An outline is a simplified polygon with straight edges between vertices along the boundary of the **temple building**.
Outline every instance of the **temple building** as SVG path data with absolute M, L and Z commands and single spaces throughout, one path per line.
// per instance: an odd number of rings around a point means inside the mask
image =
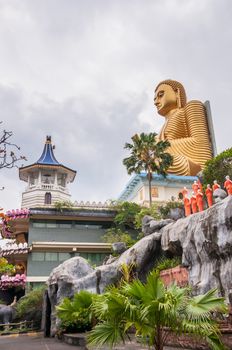
M 56 160 L 53 151 L 54 146 L 52 146 L 51 137 L 47 136 L 42 154 L 36 162 L 27 166 L 19 168 L 19 178 L 27 183 L 27 186 L 25 190 L 22 194 L 22 208 L 29 208 L 37 206 L 44 207 L 53 206 L 56 201 L 69 201 L 71 196 L 67 187 L 68 184 L 74 181 L 77 172 L 63 165 Z
M 103 261 L 111 252 L 111 244 L 102 242 L 102 237 L 108 228 L 112 227 L 114 218 L 116 213 L 107 203 L 75 203 L 71 208 L 56 208 L 55 203 L 69 201 L 71 197 L 67 186 L 75 180 L 76 171 L 69 168 L 58 162 L 54 155 L 51 137 L 47 136 L 42 154 L 38 161 L 32 164 L 19 169 L 19 178 L 28 184 L 22 195 L 22 199 L 21 210 L 13 210 L 6 213 L 7 217 L 7 224 L 3 231 L 3 236 L 12 239 L 7 245 L 0 250 L 0 256 L 8 258 L 9 263 L 17 264 L 23 267 L 23 272 L 26 276 L 26 282 L 27 288 L 33 288 L 45 282 L 53 269 L 64 261 L 75 256 L 81 256 L 87 259 L 91 263 L 95 265 L 100 265 Z
M 166 202 L 170 200 L 178 200 L 181 192 L 185 186 L 191 195 L 193 181 L 199 179 L 195 176 L 182 176 L 174 175 L 170 174 L 165 177 L 161 175 L 153 174 L 152 183 L 151 193 L 152 197 L 152 202 L 161 203 Z M 146 171 L 139 174 L 137 174 L 132 177 L 120 195 L 118 199 L 120 201 L 125 201 L 134 202 L 140 205 L 145 205 L 145 206 L 149 204 L 149 185 Z

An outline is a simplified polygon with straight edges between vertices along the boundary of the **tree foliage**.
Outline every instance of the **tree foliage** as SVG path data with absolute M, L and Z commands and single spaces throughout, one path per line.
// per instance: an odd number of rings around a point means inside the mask
M 108 345 L 112 347 L 122 341 L 123 343 L 128 336 L 128 330 L 133 326 L 136 330 L 136 335 L 141 337 L 144 341 L 157 350 L 163 350 L 165 342 L 170 331 L 179 334 L 186 333 L 195 335 L 207 341 L 211 348 L 215 350 L 224 349 L 219 337 L 219 330 L 216 322 L 212 317 L 212 312 L 217 311 L 226 312 L 227 308 L 223 298 L 217 297 L 216 290 L 212 290 L 203 295 L 191 297 L 189 293 L 189 288 L 180 288 L 174 284 L 166 289 L 160 278 L 157 271 L 152 271 L 148 277 L 146 283 L 136 280 L 131 283 L 126 282 L 119 288 L 112 286 L 103 294 L 97 296 L 93 301 L 92 309 L 96 317 L 100 321 L 90 333 L 88 337 L 89 345 L 94 347 Z
M 113 208 L 115 209 L 117 213 L 114 219 L 114 226 L 107 230 L 105 234 L 102 237 L 103 242 L 109 243 L 124 242 L 128 247 L 132 246 L 135 242 L 134 238 L 138 235 L 138 231 L 136 227 L 136 216 L 141 210 L 141 206 L 135 203 L 131 202 L 118 202 L 116 201 L 112 203 Z
M 206 187 L 207 184 L 212 184 L 215 179 L 220 184 L 222 188 L 225 180 L 225 176 L 228 175 L 232 178 L 232 148 L 229 148 L 221 153 L 211 160 L 207 161 L 205 165 L 205 167 L 203 171 L 203 183 Z
M 146 171 L 148 178 L 149 183 L 150 205 L 152 201 L 151 194 L 151 187 L 152 173 L 155 172 L 164 176 L 166 176 L 168 168 L 172 165 L 173 157 L 166 151 L 170 145 L 169 141 L 156 141 L 157 133 L 148 133 L 150 134 L 141 133 L 140 135 L 136 134 L 132 137 L 132 143 L 126 143 L 124 148 L 130 150 L 130 156 L 124 159 L 123 162 L 127 169 L 128 174 L 136 173 L 138 174 L 142 171 Z
M 141 211 L 141 206 L 140 206 L 136 203 L 124 201 L 126 202 L 123 202 L 116 204 L 117 213 L 114 220 L 114 223 L 120 227 L 126 229 L 130 228 L 134 228 L 135 224 L 135 218 L 137 214 Z
M 127 247 L 131 247 L 135 242 L 135 241 L 127 231 L 122 231 L 120 228 L 114 227 L 111 228 L 106 231 L 106 232 L 102 237 L 102 241 L 106 243 L 110 243 L 123 242 L 125 243 Z
M 15 266 L 11 264 L 8 263 L 8 260 L 2 257 L 0 259 L 0 275 L 4 274 L 11 275 L 15 274 Z

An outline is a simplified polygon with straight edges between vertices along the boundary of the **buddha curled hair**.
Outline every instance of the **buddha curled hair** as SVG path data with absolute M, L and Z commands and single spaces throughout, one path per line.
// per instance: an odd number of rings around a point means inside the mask
M 179 89 L 180 99 L 181 107 L 184 107 L 186 105 L 187 99 L 186 95 L 185 90 L 182 84 L 174 80 L 168 79 L 163 81 L 158 84 L 155 90 L 156 91 L 161 84 L 165 84 L 171 86 L 174 91 L 177 92 Z

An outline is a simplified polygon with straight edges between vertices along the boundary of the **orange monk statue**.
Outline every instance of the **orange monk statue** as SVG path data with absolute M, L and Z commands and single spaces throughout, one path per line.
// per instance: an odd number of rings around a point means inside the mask
M 217 182 L 217 180 L 214 180 L 213 183 L 213 187 L 212 185 L 213 193 L 216 189 L 220 189 L 221 187 Z
M 183 200 L 184 202 L 185 215 L 186 217 L 190 215 L 191 215 L 191 204 L 189 199 L 186 195 Z
M 232 182 L 229 175 L 226 176 L 226 181 L 224 183 L 224 187 L 226 190 L 228 194 L 228 195 L 232 195 Z
M 196 179 L 192 185 L 193 193 L 196 194 L 197 194 L 197 192 L 199 188 L 198 181 L 197 183 Z
M 203 187 L 201 182 L 199 178 L 197 181 L 198 185 L 198 187 L 201 191 L 202 192 L 203 191 Z
M 200 212 L 204 210 L 203 194 L 199 188 L 198 191 L 196 195 L 196 198 L 198 210 Z
M 188 190 L 185 186 L 181 192 L 183 196 L 184 199 L 188 194 Z
M 213 190 L 210 185 L 211 184 L 207 184 L 207 187 L 205 191 L 206 196 L 207 200 L 208 207 L 211 207 L 213 204 Z
M 173 157 L 173 165 L 169 168 L 168 172 L 172 174 L 181 175 L 195 175 L 203 169 L 206 161 L 212 158 L 212 152 L 206 113 L 205 108 L 203 103 L 199 101 L 191 101 L 187 103 L 185 90 L 181 83 L 173 80 L 165 80 L 158 84 L 155 90 L 155 95 L 154 102 L 159 114 L 165 117 L 165 122 L 157 139 L 160 140 L 168 140 L 171 144 L 168 151 Z
M 190 200 L 192 212 L 193 214 L 198 212 L 197 204 L 196 195 L 193 191 L 192 194 L 192 196 Z

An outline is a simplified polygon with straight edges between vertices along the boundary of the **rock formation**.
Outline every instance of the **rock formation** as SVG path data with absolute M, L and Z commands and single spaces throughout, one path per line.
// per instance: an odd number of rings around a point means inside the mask
M 55 306 L 61 301 L 63 297 L 72 297 L 75 292 L 79 292 L 81 290 L 87 290 L 94 293 L 102 293 L 107 286 L 118 281 L 121 277 L 120 267 L 123 263 L 136 265 L 136 272 L 139 278 L 144 279 L 149 270 L 151 270 L 154 265 L 156 253 L 160 251 L 160 233 L 155 233 L 144 238 L 138 242 L 132 247 L 123 253 L 117 260 L 110 264 L 103 265 L 93 269 L 86 260 L 80 257 L 75 257 L 66 261 L 53 270 L 47 282 L 48 286 L 48 292 L 49 302 L 51 305 L 51 335 L 54 335 L 56 331 L 57 322 L 55 314 Z
M 157 260 L 161 255 L 176 256 L 182 256 L 182 264 L 189 269 L 189 282 L 196 294 L 204 293 L 212 288 L 218 288 L 219 294 L 225 296 L 227 300 L 231 299 L 232 291 L 232 195 L 217 203 L 210 208 L 204 211 L 176 221 L 168 220 L 163 220 L 159 223 L 151 217 L 144 217 L 143 224 L 144 237 L 113 262 L 93 269 L 86 260 L 80 257 L 76 257 L 68 260 L 52 271 L 48 281 L 48 295 L 51 306 L 51 334 L 54 335 L 56 330 L 55 305 L 60 302 L 64 296 L 72 297 L 74 293 L 84 289 L 96 293 L 102 293 L 107 285 L 111 284 L 119 280 L 121 276 L 120 269 L 122 263 L 130 264 L 134 263 L 136 267 L 136 273 L 140 279 L 145 279 L 146 275 L 152 268 Z
M 200 213 L 196 213 L 184 219 L 181 219 L 174 223 L 168 225 L 160 230 L 161 236 L 161 245 L 164 252 L 175 254 L 182 252 L 182 264 L 188 268 L 189 272 L 189 282 L 194 288 L 197 294 L 204 293 L 212 288 L 218 288 L 219 293 L 229 299 L 229 295 L 232 291 L 232 196 L 229 196 L 225 199 L 217 203 L 210 208 Z

